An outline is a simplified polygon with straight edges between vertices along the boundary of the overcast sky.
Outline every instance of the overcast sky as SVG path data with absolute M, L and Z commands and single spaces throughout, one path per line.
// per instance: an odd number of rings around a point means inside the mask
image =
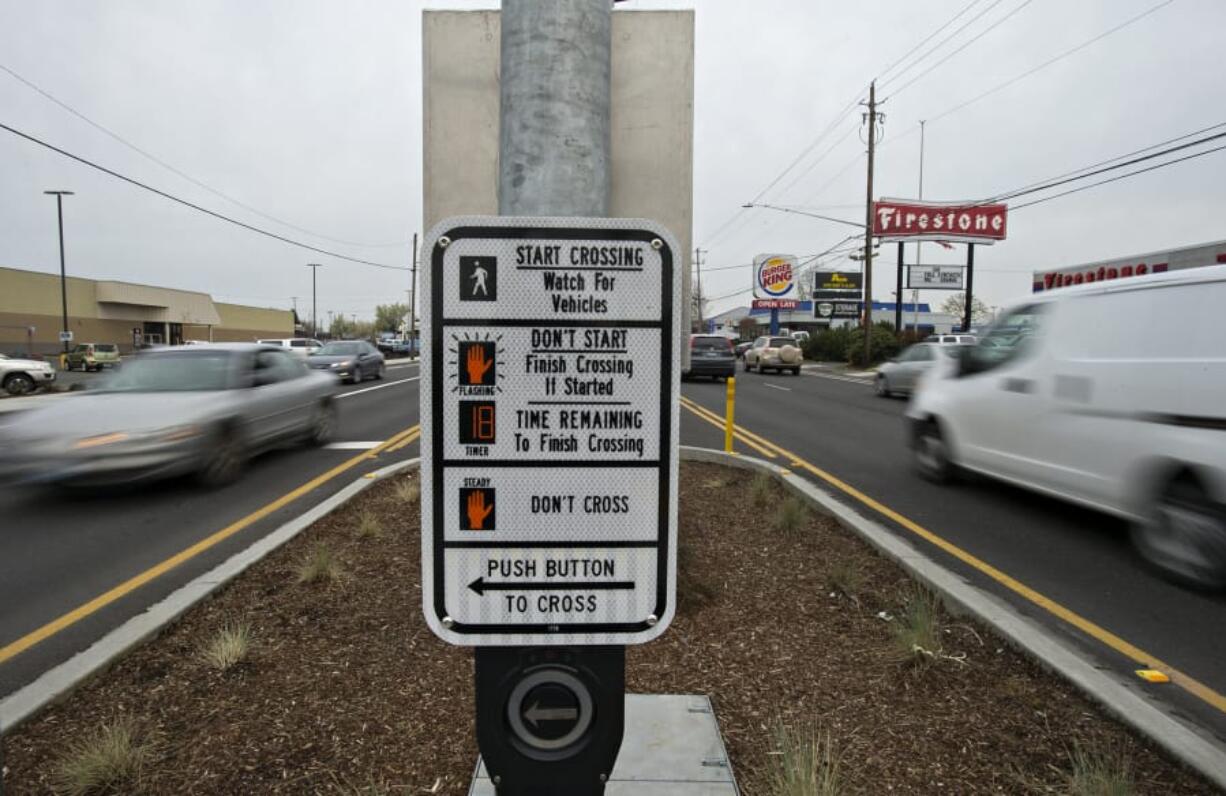
M 630 0 L 618 10 L 695 7 L 697 28 L 694 171 L 695 243 L 709 249 L 704 284 L 719 310 L 747 301 L 751 269 L 735 268 L 760 252 L 815 253 L 830 248 L 854 229 L 762 208 L 740 213 L 833 123 L 834 129 L 759 200 L 862 221 L 865 189 L 859 109 L 836 115 L 878 74 L 885 118 L 875 194 L 915 197 L 919 180 L 919 119 L 927 119 L 923 196 L 939 200 L 980 199 L 1225 121 L 1226 97 L 1221 37 L 1226 28 L 1226 2 L 1215 0 L 979 0 L 959 20 L 890 72 L 886 68 L 969 4 L 970 0 L 706 0 L 690 3 Z M 421 218 L 421 92 L 420 19 L 422 8 L 486 8 L 493 2 L 333 2 L 218 0 L 203 2 L 13 0 L 0 4 L 0 64 L 179 171 L 280 222 L 231 203 L 141 156 L 0 70 L 0 122 L 190 201 L 298 240 L 363 259 L 404 267 Z M 372 317 L 374 304 L 406 299 L 409 274 L 349 263 L 262 238 L 107 177 L 0 130 L 0 266 L 57 271 L 54 200 L 41 191 L 66 188 L 65 227 L 69 273 L 207 291 L 221 301 L 310 309 L 309 262 L 319 262 L 320 322 L 330 311 Z M 1009 240 L 978 253 L 976 290 L 993 305 L 1029 291 L 1031 270 L 1226 238 L 1226 151 L 1019 211 L 1009 217 Z M 938 119 L 945 112 L 1161 4 L 1154 13 L 974 104 Z M 895 249 L 887 246 L 874 297 L 889 300 Z M 924 260 L 958 262 L 965 251 L 941 252 L 930 243 Z M 982 12 L 982 17 L 912 68 L 909 64 Z M 1000 24 L 908 86 L 910 81 L 996 22 Z

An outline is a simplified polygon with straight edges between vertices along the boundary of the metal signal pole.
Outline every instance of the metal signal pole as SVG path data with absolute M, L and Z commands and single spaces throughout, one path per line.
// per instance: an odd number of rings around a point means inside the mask
M 874 163 L 876 136 L 876 117 L 875 80 L 870 85 L 870 92 L 866 117 L 868 126 L 868 164 L 867 169 L 865 249 L 864 268 L 864 363 L 866 368 L 871 362 L 872 299 L 872 269 L 873 263 L 872 240 Z
M 409 312 L 409 327 L 408 331 L 410 348 L 409 353 L 410 359 L 414 356 L 416 349 L 416 321 L 415 317 L 417 272 L 418 262 L 418 235 L 414 232 L 412 248 L 411 290 Z
M 317 269 L 323 265 L 316 263 L 306 264 L 312 271 L 312 314 L 311 318 L 312 322 L 312 328 L 311 335 L 313 338 L 318 336 L 317 318 L 316 281 L 316 277 Z

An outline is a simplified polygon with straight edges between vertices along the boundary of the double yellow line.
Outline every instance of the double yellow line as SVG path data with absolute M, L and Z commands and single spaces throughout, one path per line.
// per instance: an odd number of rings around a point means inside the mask
M 420 425 L 415 425 L 394 435 L 374 448 L 351 458 L 303 484 L 290 492 L 183 550 L 138 574 L 22 637 L 0 648 L 0 664 L 5 662 L 188 561 L 355 467 L 364 461 L 375 458 L 382 452 L 392 452 L 409 444 L 420 436 Z
M 772 458 L 779 457 L 786 459 L 792 467 L 806 471 L 913 534 L 961 561 L 1011 591 L 1145 668 L 1162 670 L 1178 686 L 1220 711 L 1226 713 L 1226 697 L 1211 688 L 1064 606 L 1029 587 L 983 560 L 943 538 L 790 451 L 738 425 L 735 429 L 735 437 L 747 446 Z M 725 419 L 682 395 L 681 406 L 723 431 Z

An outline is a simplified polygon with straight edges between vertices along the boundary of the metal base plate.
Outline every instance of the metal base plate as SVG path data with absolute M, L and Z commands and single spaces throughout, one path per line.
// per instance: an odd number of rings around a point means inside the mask
M 697 695 L 641 695 L 627 694 L 625 698 L 625 733 L 619 756 L 606 790 L 608 796 L 740 796 L 709 697 Z M 496 792 L 479 758 L 468 796 L 495 796 Z

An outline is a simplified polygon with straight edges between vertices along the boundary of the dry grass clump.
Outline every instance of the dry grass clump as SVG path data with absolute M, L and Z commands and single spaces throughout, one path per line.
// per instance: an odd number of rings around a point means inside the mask
M 91 796 L 95 794 L 130 793 L 141 790 L 142 775 L 156 753 L 155 744 L 152 739 L 142 737 L 134 721 L 129 718 L 122 718 L 113 723 L 101 725 L 91 736 L 69 746 L 57 761 L 51 777 L 51 784 L 55 793 L 67 796 Z
M 802 500 L 794 496 L 789 496 L 782 501 L 776 511 L 773 521 L 774 529 L 783 534 L 795 534 L 807 523 L 809 516 L 809 510 Z
M 804 722 L 791 726 L 778 719 L 772 731 L 773 741 L 769 757 L 771 796 L 836 796 L 844 791 L 840 768 L 840 755 L 829 733 L 823 731 L 815 724 Z
M 398 501 L 410 504 L 419 502 L 420 496 L 420 486 L 417 480 L 413 478 L 406 478 L 398 483 L 395 490 L 395 494 Z
M 1137 793 L 1134 782 L 1128 757 L 1121 751 L 1086 747 L 1076 743 L 1070 753 L 1071 771 L 1068 782 L 1068 793 L 1072 796 L 1132 796 Z
M 308 555 L 301 560 L 297 568 L 297 580 L 299 584 L 315 583 L 319 582 L 328 585 L 339 582 L 343 576 L 343 570 L 338 559 L 326 544 L 318 543 Z
M 369 511 L 365 511 L 359 516 L 358 535 L 363 538 L 381 538 L 385 535 L 384 526 L 378 516 Z
M 221 671 L 226 671 L 246 659 L 250 648 L 251 636 L 250 626 L 242 621 L 237 623 L 226 623 L 205 645 L 201 653 L 203 660 L 211 667 Z
M 860 602 L 859 597 L 864 585 L 864 573 L 853 559 L 836 561 L 831 568 L 829 576 L 829 584 L 830 588 L 846 597 L 858 606 Z
M 942 654 L 940 614 L 940 601 L 938 596 L 926 588 L 915 586 L 905 598 L 903 609 L 893 625 L 893 653 L 901 663 L 925 664 Z
M 774 496 L 775 488 L 773 478 L 769 475 L 765 473 L 758 473 L 751 482 L 749 490 L 752 503 L 756 506 L 762 507 L 768 505 Z

